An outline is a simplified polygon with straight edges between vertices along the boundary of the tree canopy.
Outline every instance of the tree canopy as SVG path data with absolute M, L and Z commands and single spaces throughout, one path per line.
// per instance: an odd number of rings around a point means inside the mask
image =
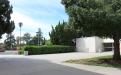
M 14 35 L 13 36 L 10 32 L 10 34 L 6 35 L 6 38 L 4 42 L 5 46 L 5 48 L 9 50 L 15 48 L 16 46 L 16 41 Z
M 67 22 L 60 23 L 59 21 L 58 25 L 57 25 L 54 27 L 52 27 L 52 31 L 49 33 L 51 41 L 54 45 L 75 45 L 73 40 L 75 39 L 76 35 L 76 31 L 75 31 L 72 29 L 71 28 L 68 24 Z
M 120 33 L 121 27 L 121 0 L 77 0 L 79 1 L 71 0 L 62 0 L 62 3 L 65 5 L 66 11 L 67 12 L 69 16 L 69 20 L 70 24 L 74 26 L 76 30 L 77 29 L 78 29 L 82 30 L 83 36 L 92 36 L 94 35 L 102 37 L 108 37 L 113 38 L 113 35 L 117 34 L 118 35 L 121 37 Z
M 45 43 L 45 39 L 42 34 L 41 28 L 38 28 L 38 31 L 36 32 L 36 36 L 33 37 L 28 43 L 28 44 L 33 45 L 44 45 Z
M 31 39 L 31 34 L 29 33 L 25 33 L 23 37 L 22 36 L 23 39 L 26 43 L 27 45 Z
M 7 0 L 0 0 L 0 39 L 2 35 L 2 34 L 7 33 L 11 33 L 14 29 L 15 28 L 14 21 L 11 21 L 12 8 L 14 8 L 9 4 L 11 3 Z
M 79 29 L 82 35 L 85 36 L 93 36 L 106 37 L 113 38 L 114 40 L 114 57 L 112 57 L 116 60 L 119 60 L 120 58 L 119 44 L 119 40 L 121 37 L 121 0 L 62 0 L 62 3 L 65 7 L 67 14 L 68 12 L 69 18 L 69 22 L 75 29 Z

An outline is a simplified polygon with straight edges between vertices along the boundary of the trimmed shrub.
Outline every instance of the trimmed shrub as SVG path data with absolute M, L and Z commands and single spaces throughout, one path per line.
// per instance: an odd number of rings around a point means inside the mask
M 18 52 L 20 55 L 24 54 L 24 50 L 25 46 L 23 46 L 22 48 L 21 46 L 21 50 L 19 46 L 18 48 Z
M 69 46 L 65 46 L 56 45 L 52 46 L 26 46 L 24 49 L 24 51 L 28 51 L 28 54 L 31 55 L 45 54 L 49 54 L 58 53 L 63 53 L 74 52 L 75 51 L 75 47 Z

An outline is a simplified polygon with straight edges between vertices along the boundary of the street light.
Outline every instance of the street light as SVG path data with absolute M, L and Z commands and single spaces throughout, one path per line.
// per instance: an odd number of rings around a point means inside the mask
M 21 28 L 23 25 L 23 23 L 21 22 L 19 22 L 20 32 L 20 41 L 19 46 L 20 44 L 20 50 L 21 48 Z

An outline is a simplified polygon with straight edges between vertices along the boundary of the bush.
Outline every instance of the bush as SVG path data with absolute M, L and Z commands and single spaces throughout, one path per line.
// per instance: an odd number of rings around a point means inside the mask
M 20 50 L 20 47 L 17 47 L 18 52 L 20 55 L 24 54 L 24 52 L 25 46 L 22 46 Z
M 75 51 L 75 47 L 69 46 L 59 46 L 56 45 L 52 46 L 26 46 L 24 49 L 24 51 L 28 51 L 28 54 L 31 55 L 44 54 L 50 54 L 57 53 L 61 53 L 74 52 Z

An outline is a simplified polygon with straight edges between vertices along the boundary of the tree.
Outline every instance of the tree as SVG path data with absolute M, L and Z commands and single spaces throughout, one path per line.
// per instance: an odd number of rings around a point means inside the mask
M 85 36 L 97 36 L 105 38 L 112 38 L 114 41 L 114 51 L 113 60 L 117 61 L 120 60 L 120 52 L 119 41 L 121 37 L 121 0 L 62 0 L 62 3 L 65 7 L 67 14 L 68 12 L 69 18 L 69 23 L 73 26 L 74 26 L 75 29 L 79 29 L 82 35 Z
M 11 21 L 12 7 L 10 4 L 11 3 L 7 0 L 0 0 L 0 39 L 2 35 L 3 34 L 8 33 L 8 34 L 12 32 L 14 29 L 15 28 L 14 21 Z
M 31 39 L 31 34 L 29 33 L 25 33 L 23 37 L 23 39 L 26 43 L 27 45 Z
M 29 44 L 36 45 L 44 45 L 45 43 L 45 39 L 42 35 L 42 34 L 40 27 L 36 33 L 36 37 L 35 35 L 30 41 Z
M 38 45 L 38 38 L 35 36 L 33 37 L 32 38 L 29 42 L 28 44 L 31 45 Z
M 16 39 L 17 46 L 19 46 L 20 38 L 21 37 L 17 36 Z
M 67 22 L 62 21 L 64 22 L 62 23 L 59 22 L 58 25 L 57 24 L 55 28 L 53 27 L 52 26 L 52 30 L 49 34 L 51 39 L 51 42 L 55 45 L 74 45 L 74 42 L 71 40 L 75 39 L 76 35 L 76 31 L 75 31 L 72 29 L 70 27 L 67 23 Z
M 41 43 L 41 46 L 44 40 L 43 36 L 42 35 L 41 29 L 39 28 L 38 27 L 38 32 L 36 32 L 36 36 L 38 41 L 38 45 L 40 45 Z
M 45 45 L 46 44 L 46 40 L 47 39 L 43 38 L 42 43 L 42 45 Z
M 7 34 L 6 38 L 8 39 L 5 39 L 4 44 L 5 42 L 5 47 L 8 49 L 12 49 L 16 47 L 16 41 L 14 35 L 13 36 L 10 32 L 10 34 Z

